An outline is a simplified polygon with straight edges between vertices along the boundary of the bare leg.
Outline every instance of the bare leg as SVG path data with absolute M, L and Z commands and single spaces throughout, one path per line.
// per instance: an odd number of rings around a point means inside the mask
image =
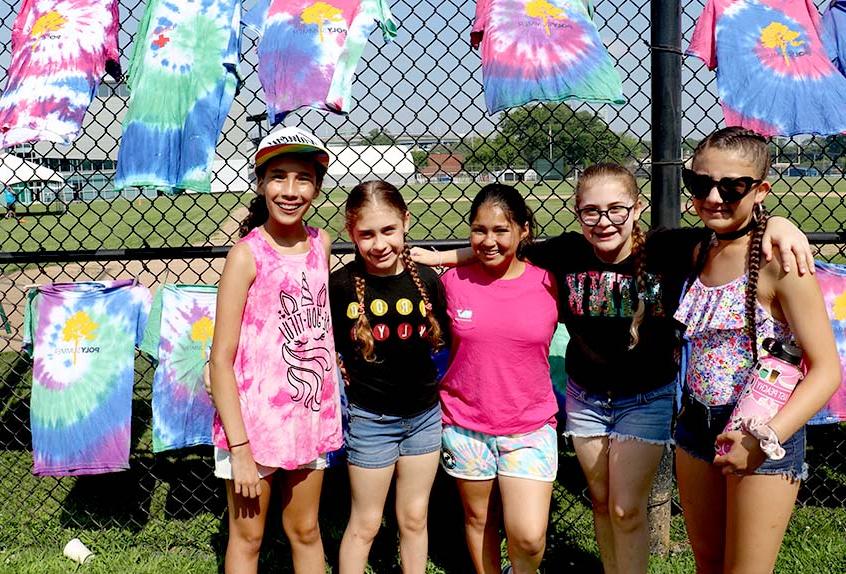
M 365 570 L 372 543 L 380 528 L 386 499 L 394 473 L 394 464 L 384 468 L 370 469 L 348 464 L 350 478 L 351 500 L 351 512 L 349 522 L 343 536 L 340 548 L 340 574 L 362 574 Z
M 325 560 L 318 522 L 319 503 L 323 477 L 323 470 L 295 470 L 283 472 L 284 483 L 282 521 L 284 530 L 290 542 L 294 569 L 295 574 L 325 574 Z
M 436 451 L 425 455 L 401 456 L 397 464 L 396 501 L 396 511 L 400 534 L 400 552 L 403 574 L 424 574 L 427 566 L 428 550 L 428 531 L 427 526 L 429 499 L 436 473 L 441 452 Z
M 465 520 L 465 532 L 468 546 L 474 566 L 478 574 L 501 574 L 500 545 L 499 525 L 501 520 L 502 507 L 499 497 L 499 489 L 494 479 L 476 481 L 457 479 L 458 488 L 464 508 Z
M 726 545 L 724 571 L 735 574 L 768 574 L 773 571 L 781 544 L 793 510 L 800 483 L 779 475 L 751 475 L 741 477 L 733 476 L 727 477 L 727 506 Z
M 256 574 L 258 567 L 259 553 L 262 541 L 267 513 L 271 492 L 271 477 L 261 479 L 261 495 L 255 499 L 246 498 L 235 493 L 233 480 L 227 480 L 226 484 L 229 520 L 228 519 L 229 531 L 225 560 L 225 574 Z
M 646 574 L 648 566 L 649 532 L 647 518 L 647 505 L 652 484 L 665 447 L 633 439 L 621 440 L 612 438 L 609 455 L 609 497 L 610 519 L 613 531 L 614 554 L 617 568 L 617 574 Z
M 725 551 L 726 497 L 726 489 L 725 480 L 720 470 L 713 465 L 688 454 L 680 447 L 676 452 L 676 466 L 678 487 L 688 536 L 694 553 L 697 574 L 722 574 Z
M 508 546 L 508 552 L 514 574 L 535 574 L 545 551 L 546 534 L 553 483 L 550 482 L 503 476 L 498 476 L 502 500 L 504 521 Z
M 595 533 L 605 574 L 617 574 L 617 558 L 615 552 L 614 533 L 609 512 L 609 455 L 610 443 L 607 436 L 586 438 L 578 437 L 572 438 L 576 454 L 587 481 L 591 498 Z

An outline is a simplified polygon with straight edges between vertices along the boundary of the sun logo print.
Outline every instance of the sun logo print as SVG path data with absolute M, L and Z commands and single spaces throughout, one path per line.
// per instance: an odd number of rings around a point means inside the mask
M 565 21 L 567 17 L 564 11 L 546 0 L 532 0 L 526 4 L 525 9 L 526 15 L 532 18 L 539 18 L 542 20 L 545 32 L 547 36 L 551 35 L 549 24 L 549 19 Z
M 308 25 L 313 24 L 318 26 L 320 44 L 323 43 L 323 27 L 324 23 L 340 23 L 344 21 L 341 10 L 325 2 L 320 1 L 313 4 L 303 10 L 301 14 L 301 23 Z
M 201 344 L 201 353 L 204 359 L 205 357 L 206 349 L 211 342 L 213 337 L 214 327 L 213 321 L 208 316 L 203 316 L 192 324 L 190 336 L 191 340 Z
M 761 43 L 764 47 L 772 49 L 777 49 L 781 52 L 786 66 L 790 66 L 790 62 L 788 48 L 800 47 L 805 44 L 802 40 L 798 40 L 800 32 L 792 30 L 785 25 L 779 22 L 772 22 L 762 30 L 760 36 Z
M 74 344 L 72 359 L 72 364 L 76 366 L 76 357 L 79 344 L 84 340 L 90 341 L 94 339 L 94 334 L 98 326 L 89 316 L 85 311 L 78 311 L 68 319 L 62 331 L 62 339 L 67 342 Z
M 30 34 L 35 41 L 32 46 L 32 50 L 36 49 L 40 41 L 46 37 L 50 37 L 52 33 L 57 32 L 63 28 L 67 21 L 65 17 L 55 11 L 49 11 L 38 18 L 33 25 Z

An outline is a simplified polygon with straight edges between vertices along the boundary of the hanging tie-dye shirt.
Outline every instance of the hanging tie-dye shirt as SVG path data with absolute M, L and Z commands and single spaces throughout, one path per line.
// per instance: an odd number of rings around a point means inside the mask
M 258 75 L 265 93 L 269 124 L 274 125 L 282 121 L 287 113 L 304 106 L 345 114 L 350 110 L 352 82 L 357 64 L 376 22 L 380 25 L 385 41 L 396 37 L 396 25 L 392 17 L 386 0 L 261 0 L 245 17 L 245 24 L 255 30 L 260 37 L 258 45 Z
M 842 74 L 846 75 L 846 0 L 832 0 L 822 17 L 823 33 L 822 37 L 830 58 L 837 68 Z
M 141 342 L 150 303 L 150 292 L 134 280 L 55 284 L 32 289 L 28 294 L 24 322 L 24 344 L 33 358 L 32 392 L 30 410 L 34 464 L 33 474 L 55 476 L 96 474 L 129 469 L 131 407 L 134 376 L 135 346 Z
M 492 114 L 498 111 L 536 101 L 561 101 L 570 99 L 604 103 L 624 103 L 620 77 L 613 65 L 592 20 L 594 2 L 581 0 L 478 0 L 471 41 L 475 48 L 481 43 L 481 52 L 484 94 L 488 112 Z
M 716 68 L 718 90 L 727 126 L 740 125 L 768 136 L 806 134 L 830 135 L 846 131 L 846 80 L 832 64 L 820 39 L 820 16 L 812 0 L 709 0 L 697 23 L 688 52 L 702 59 L 710 69 Z
M 157 361 L 153 382 L 152 404 L 153 416 L 153 451 L 157 452 L 211 443 L 211 431 L 214 409 L 204 387 L 203 372 L 213 335 L 217 287 L 204 285 L 175 285 L 165 284 L 156 292 L 143 340 L 140 349 Z
M 262 227 L 257 227 L 240 241 L 249 247 L 257 273 L 248 293 L 242 317 L 239 342 L 233 366 L 244 424 L 254 460 L 264 466 L 291 470 L 312 462 L 321 455 L 339 449 L 343 444 L 335 351 L 328 295 L 328 270 L 327 255 L 316 228 L 307 227 L 309 252 L 284 256 L 270 244 Z M 213 441 L 218 448 L 229 450 L 227 439 L 220 417 L 217 413 L 214 420 Z
M 116 189 L 134 186 L 174 190 L 210 191 L 211 172 L 217 140 L 234 98 L 238 82 L 241 7 L 239 0 L 213 0 L 175 3 L 168 0 L 150 0 L 136 38 L 128 75 L 130 97 L 120 145 L 115 184 Z
M 808 424 L 821 424 L 834 423 L 846 421 L 846 266 L 826 263 L 816 261 L 816 278 L 822 291 L 828 315 L 831 322 L 841 363 L 842 378 L 840 387 L 824 408 L 810 420 Z
M 8 68 L 7 85 L 0 99 L 0 148 L 11 147 L 22 143 L 41 140 L 69 144 L 78 136 L 86 112 L 95 94 L 102 76 L 107 71 L 117 79 L 120 75 L 117 37 L 119 25 L 118 0 L 24 0 L 13 27 L 11 42 L 12 57 Z

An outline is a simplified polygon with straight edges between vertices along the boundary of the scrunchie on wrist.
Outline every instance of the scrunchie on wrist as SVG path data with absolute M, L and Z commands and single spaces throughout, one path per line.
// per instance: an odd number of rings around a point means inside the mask
M 757 439 L 758 439 L 762 450 L 769 460 L 781 460 L 786 454 L 784 449 L 780 443 L 778 436 L 772 428 L 765 422 L 761 420 L 752 418 L 744 420 L 741 428 Z

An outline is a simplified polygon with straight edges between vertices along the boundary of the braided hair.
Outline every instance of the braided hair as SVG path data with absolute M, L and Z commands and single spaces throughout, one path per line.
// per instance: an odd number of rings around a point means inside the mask
M 398 189 L 390 183 L 380 180 L 372 180 L 361 183 L 352 189 L 346 201 L 345 210 L 346 227 L 350 235 L 360 211 L 368 205 L 376 203 L 392 206 L 403 218 L 409 211 Z M 352 271 L 358 307 L 358 315 L 354 330 L 354 336 L 364 359 L 369 362 L 375 362 L 375 343 L 369 320 L 366 315 L 365 286 L 365 270 L 363 261 L 358 256 Z M 423 300 L 428 325 L 424 337 L 436 350 L 444 345 L 443 332 L 435 316 L 427 289 L 419 274 L 417 266 L 411 258 L 409 245 L 405 244 L 400 255 L 402 261 Z
M 700 142 L 694 151 L 693 161 L 695 165 L 697 156 L 707 149 L 711 148 L 739 152 L 755 166 L 757 178 L 765 179 L 771 160 L 767 139 L 755 131 L 737 126 L 732 126 L 715 131 Z M 745 313 L 744 330 L 749 338 L 753 362 L 757 362 L 758 352 L 756 311 L 757 303 L 757 291 L 762 252 L 761 247 L 769 216 L 763 204 L 755 204 L 752 217 L 755 223 L 748 245 L 746 266 L 747 280 L 744 303 Z M 701 274 L 707 262 L 710 248 L 715 242 L 716 236 L 713 232 L 699 245 L 699 251 L 694 268 L 693 278 Z
M 318 161 L 316 153 L 307 153 L 298 153 L 284 154 L 270 160 L 256 169 L 257 195 L 249 201 L 247 214 L 239 225 L 239 237 L 244 237 L 253 229 L 262 225 L 268 220 L 269 216 L 267 201 L 263 192 L 264 178 L 268 168 L 272 163 L 280 158 L 291 156 L 313 162 L 316 176 L 315 187 L 319 192 L 326 172 L 326 167 Z
M 631 237 L 631 255 L 633 259 L 635 272 L 634 279 L 637 292 L 637 305 L 635 309 L 630 327 L 630 340 L 629 349 L 633 349 L 639 343 L 639 328 L 646 316 L 648 295 L 645 245 L 646 241 L 646 236 L 638 221 L 634 221 Z M 627 194 L 633 203 L 637 203 L 639 196 L 639 189 L 635 178 L 631 171 L 620 165 L 612 163 L 599 163 L 590 166 L 584 170 L 576 184 L 575 197 L 578 206 L 584 191 L 591 182 L 605 178 L 617 179 L 622 183 Z

